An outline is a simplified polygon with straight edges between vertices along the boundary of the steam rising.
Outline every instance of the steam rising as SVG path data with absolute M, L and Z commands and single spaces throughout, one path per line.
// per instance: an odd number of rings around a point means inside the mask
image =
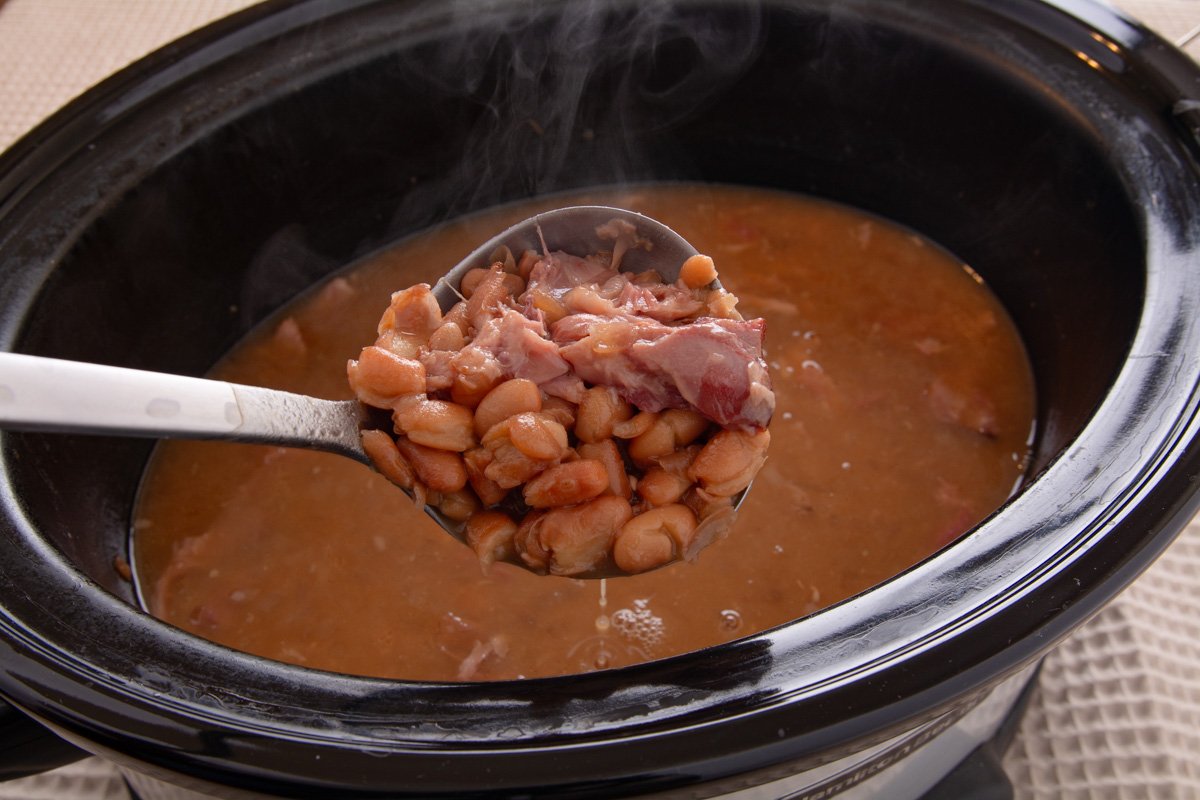
M 553 3 L 518 0 L 447 0 L 422 42 L 397 41 L 396 52 L 372 68 L 403 113 L 397 136 L 413 136 L 416 144 L 391 141 L 387 159 L 409 163 L 412 174 L 382 173 L 395 182 L 394 203 L 382 211 L 384 241 L 468 212 L 508 201 L 584 186 L 608 186 L 653 178 L 683 179 L 700 177 L 680 145 L 692 117 L 726 95 L 758 57 L 762 25 L 757 0 L 716 4 L 582 0 Z M 252 262 L 240 293 L 238 318 L 244 330 L 288 299 L 345 263 L 326 254 L 302 224 L 285 225 L 261 247 Z M 375 249 L 381 239 L 362 242 L 360 254 Z M 309 109 L 314 114 L 330 113 L 320 106 Z M 364 116 L 357 124 L 373 124 Z
M 430 92 L 445 97 L 466 99 L 481 111 L 469 124 L 459 163 L 451 172 L 420 187 L 406 205 L 416 202 L 466 210 L 518 196 L 529 196 L 587 184 L 613 184 L 668 172 L 686 176 L 690 167 L 669 144 L 674 128 L 685 125 L 690 114 L 721 96 L 756 58 L 761 20 L 756 4 L 729 4 L 716 7 L 653 2 L 607 3 L 594 0 L 546 5 L 513 4 L 481 14 L 479 2 L 455 0 L 451 7 L 459 35 L 428 48 L 417 48 L 407 66 L 422 75 Z

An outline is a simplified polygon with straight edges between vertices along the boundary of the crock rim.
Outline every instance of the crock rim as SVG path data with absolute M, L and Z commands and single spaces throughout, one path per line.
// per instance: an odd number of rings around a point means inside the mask
M 235 745 L 237 768 L 251 775 L 265 769 L 262 739 L 287 741 L 303 754 L 333 748 L 360 754 L 404 755 L 420 766 L 448 759 L 474 765 L 501 754 L 562 759 L 551 772 L 564 775 L 567 764 L 585 763 L 597 746 L 619 747 L 632 755 L 655 743 L 679 756 L 698 740 L 731 755 L 755 749 L 761 759 L 847 746 L 890 726 L 907 725 L 974 695 L 1046 651 L 1137 575 L 1182 529 L 1199 503 L 1185 476 L 1166 481 L 1164 474 L 1200 460 L 1196 418 L 1198 365 L 1193 357 L 1177 377 L 1191 392 L 1169 404 L 1144 407 L 1140 386 L 1159 365 L 1152 356 L 1170 341 L 1175 348 L 1200 343 L 1195 324 L 1179 333 L 1180 317 L 1200 295 L 1200 278 L 1187 275 L 1189 256 L 1172 238 L 1180 221 L 1159 216 L 1139 187 L 1130 184 L 1131 202 L 1143 201 L 1149 285 L 1133 354 L 1087 429 L 1029 488 L 956 544 L 875 589 L 808 618 L 719 647 L 611 672 L 490 684 L 419 684 L 322 673 L 237 653 L 149 620 L 83 577 L 50 546 L 38 544 L 27 519 L 19 553 L 42 560 L 79 585 L 80 596 L 110 619 L 122 618 L 147 636 L 169 636 L 182 659 L 192 659 L 212 676 L 251 670 L 281 689 L 257 696 L 240 688 L 226 697 L 177 694 L 174 678 L 146 667 L 141 674 L 113 675 L 49 642 L 6 612 L 0 621 L 5 693 L 20 705 L 74 737 L 103 744 L 152 719 L 167 732 L 145 744 L 142 757 L 150 761 L 200 771 L 226 761 L 197 746 L 194 728 L 222 731 Z M 0 176 L 12 174 L 53 137 L 69 134 L 74 123 L 168 68 L 209 53 L 217 58 L 253 25 L 303 25 L 314 13 L 345 14 L 377 4 L 371 0 L 335 6 L 319 0 L 277 0 L 235 15 L 156 52 L 70 104 L 0 157 Z M 1092 509 L 1071 520 L 1062 515 L 1072 487 L 1096 464 L 1078 457 L 1081 450 L 1121 450 L 1121 430 L 1098 431 L 1104 419 L 1131 413 L 1144 417 L 1170 410 L 1153 451 L 1126 464 L 1139 478 L 1124 491 L 1105 494 L 1103 514 Z M 1060 515 L 1053 530 L 1034 527 L 999 539 L 1029 552 L 1044 552 L 1050 539 L 1064 544 L 1046 565 L 1009 575 L 1008 593 L 962 609 L 963 578 L 980 559 L 1016 558 L 988 543 L 1016 511 L 1036 502 Z M 594 727 L 536 733 L 518 745 L 478 718 L 481 706 L 512 721 L 531 708 L 553 706 L 560 721 L 576 719 L 587 700 Z M 1153 72 L 1177 99 L 1193 99 L 1178 79 L 1150 66 L 1141 55 L 1166 43 L 1118 16 L 1120 32 L 1094 30 L 1120 46 L 1127 63 Z M 792 718 L 797 705 L 828 713 L 852 684 L 862 713 L 805 731 Z M 919 668 L 944 676 L 937 684 L 894 701 L 881 679 L 891 670 Z M 1005 12 L 1017 19 L 1025 6 L 1067 12 L 1080 32 L 1090 27 L 1080 14 L 1098 18 L 1109 12 L 1090 0 L 1066 0 L 1056 3 L 1011 3 Z M 803 667 L 839 647 L 852 665 L 818 679 Z M 947 648 L 969 622 L 976 625 L 974 650 L 950 653 Z M 365 732 L 397 718 L 413 726 L 407 738 Z M 920 617 L 938 595 L 965 613 Z M 422 725 L 421 716 L 436 709 L 455 731 Z M 340 711 L 345 715 L 335 726 L 314 725 L 314 713 Z M 1200 192 L 1190 184 L 1171 187 L 1200 208 Z M 1004 631 L 1019 631 L 1015 641 L 997 653 L 990 650 Z M 885 652 L 867 646 L 886 633 L 893 643 Z M 1180 132 L 1181 150 L 1195 157 L 1195 142 Z M 879 604 L 913 614 L 880 618 Z M 1116 556 L 1105 556 L 1103 545 L 1119 540 L 1124 546 Z M 278 716 L 266 721 L 257 711 L 274 703 Z M 289 777 L 311 773 L 297 758 Z M 105 709 L 104 720 L 88 717 L 87 706 Z M 303 694 L 303 708 L 285 701 L 288 694 Z M 613 725 L 602 722 L 619 709 L 625 714 Z M 0 207 L 10 201 L 0 177 Z M 3 504 L 17 510 L 20 503 L 9 495 Z

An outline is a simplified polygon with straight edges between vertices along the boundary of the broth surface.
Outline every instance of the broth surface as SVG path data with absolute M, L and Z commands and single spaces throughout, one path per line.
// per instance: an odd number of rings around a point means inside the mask
M 767 352 L 777 397 L 770 453 L 728 538 L 705 549 L 696 560 L 636 576 L 597 581 L 538 576 L 501 562 L 482 575 L 475 553 L 443 532 L 386 479 L 345 458 L 310 451 L 205 442 L 163 442 L 148 468 L 133 525 L 134 569 L 149 610 L 161 619 L 216 642 L 274 659 L 340 672 L 417 680 L 487 680 L 554 675 L 627 665 L 714 645 L 782 624 L 863 591 L 922 560 L 976 524 L 1006 500 L 1025 470 L 1034 404 L 1032 378 L 1023 347 L 1005 311 L 968 268 L 913 232 L 849 209 L 790 194 L 739 187 L 664 185 L 530 202 L 476 215 L 401 243 L 325 284 L 268 321 L 215 368 L 212 377 L 338 399 L 351 397 L 344 366 L 373 335 L 391 291 L 436 277 L 492 234 L 542 208 L 587 202 L 622 206 L 660 219 L 715 259 L 725 287 L 740 297 L 742 314 L 767 318 Z

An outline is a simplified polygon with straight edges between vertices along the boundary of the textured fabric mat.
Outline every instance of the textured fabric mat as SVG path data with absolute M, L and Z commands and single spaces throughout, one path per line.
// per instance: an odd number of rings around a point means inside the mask
M 1200 799 L 1200 523 L 1195 522 L 1147 573 L 1088 624 L 1081 628 L 1046 659 L 1038 690 L 1005 762 L 1019 798 L 1096 800 L 1112 798 Z M 252 0 L 0 0 L 0 151 L 49 114 L 98 81 L 150 51 L 214 19 L 253 5 Z M 0 784 L 0 800 L 128 799 L 128 794 L 114 768 L 94 757 L 44 775 Z M 1176 43 L 1200 27 L 1200 0 L 1125 0 L 1115 4 Z M 1199 39 L 1184 48 L 1194 57 L 1200 57 Z

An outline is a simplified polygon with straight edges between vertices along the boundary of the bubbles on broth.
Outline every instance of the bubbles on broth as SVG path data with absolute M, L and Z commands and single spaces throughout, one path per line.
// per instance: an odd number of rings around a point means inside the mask
M 662 640 L 664 633 L 663 619 L 651 612 L 648 599 L 634 599 L 632 608 L 622 608 L 613 613 L 611 620 L 614 629 L 626 639 L 646 649 L 651 649 Z

